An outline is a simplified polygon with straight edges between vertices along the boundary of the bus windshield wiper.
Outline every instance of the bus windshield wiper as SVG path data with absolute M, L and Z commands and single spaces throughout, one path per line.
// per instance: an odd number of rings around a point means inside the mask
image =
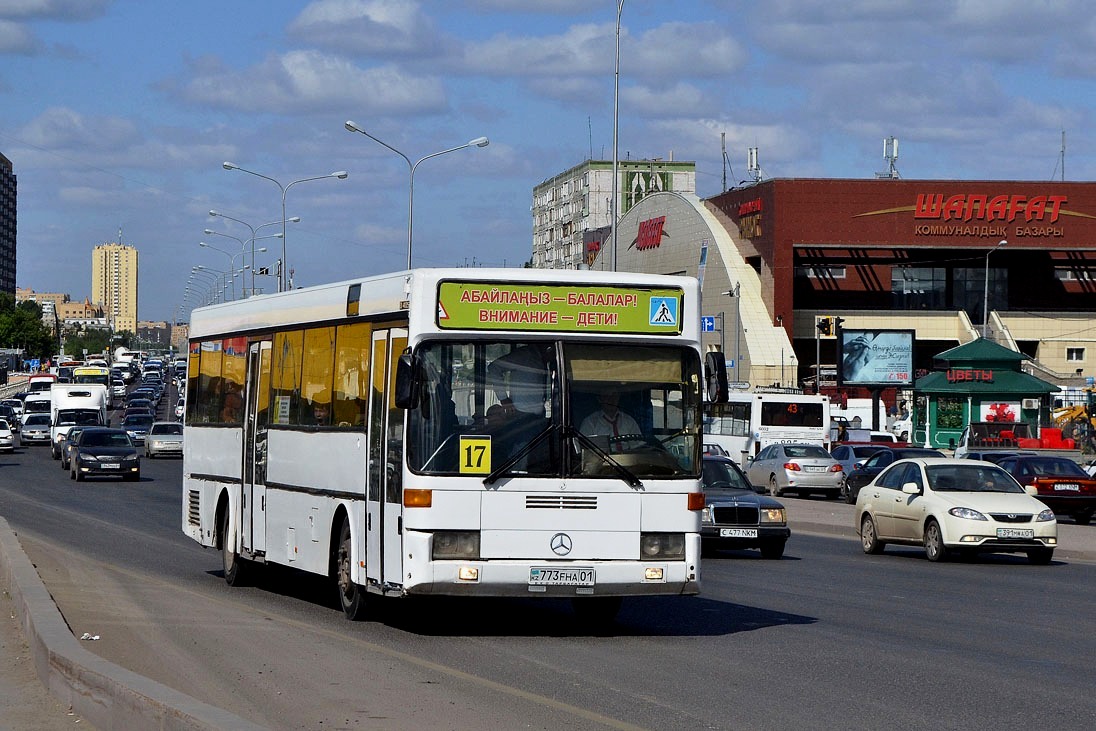
M 488 475 L 483 481 L 483 485 L 491 485 L 507 472 L 523 458 L 532 452 L 534 448 L 547 438 L 551 434 L 559 428 L 557 425 L 551 424 L 497 468 Z
M 567 427 L 565 434 L 565 438 L 569 436 L 575 439 L 583 445 L 592 450 L 603 461 L 616 471 L 619 475 L 630 487 L 642 489 L 643 485 L 639 478 L 631 471 L 612 458 L 610 454 L 601 449 L 593 440 L 573 427 Z

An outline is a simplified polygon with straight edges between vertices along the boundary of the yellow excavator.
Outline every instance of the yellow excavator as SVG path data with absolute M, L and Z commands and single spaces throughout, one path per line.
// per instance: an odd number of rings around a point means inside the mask
M 1052 409 L 1051 416 L 1056 426 L 1062 430 L 1062 439 L 1073 438 L 1084 454 L 1096 451 L 1096 408 L 1094 408 L 1094 392 L 1088 391 L 1088 404 L 1076 404 Z

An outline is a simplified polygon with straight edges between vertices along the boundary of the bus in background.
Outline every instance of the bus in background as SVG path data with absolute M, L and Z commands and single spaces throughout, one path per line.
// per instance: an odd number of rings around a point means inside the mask
M 423 269 L 284 292 L 196 309 L 190 322 L 181 524 L 186 536 L 221 551 L 225 580 L 235 586 L 261 563 L 283 564 L 332 578 L 344 614 L 355 620 L 364 614 L 367 595 L 444 595 L 572 598 L 576 613 L 599 622 L 613 618 L 624 595 L 695 595 L 700 582 L 701 458 L 701 383 L 698 282 L 692 277 L 522 269 Z
M 829 451 L 830 402 L 828 396 L 766 391 L 760 389 L 750 392 L 729 392 L 726 402 L 706 404 L 707 412 L 704 421 L 704 443 L 717 445 L 743 465 L 771 443 L 808 443 L 820 445 Z
M 109 368 L 105 366 L 82 365 L 73 368 L 72 375 L 72 384 L 99 384 L 105 387 L 107 394 L 107 409 L 114 409 L 114 401 L 111 372 Z

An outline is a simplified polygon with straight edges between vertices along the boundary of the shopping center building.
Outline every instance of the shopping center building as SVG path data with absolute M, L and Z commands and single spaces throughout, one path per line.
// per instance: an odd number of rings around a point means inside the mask
M 1096 373 L 1096 183 L 997 181 L 774 179 L 727 191 L 708 199 L 680 193 L 656 193 L 639 200 L 618 222 L 615 250 L 608 229 L 586 232 L 587 262 L 595 270 L 632 271 L 685 274 L 702 278 L 707 347 L 720 347 L 727 356 L 730 380 L 741 384 L 813 388 L 816 368 L 821 371 L 821 390 L 848 396 L 867 395 L 838 388 L 833 376 L 838 355 L 834 336 L 819 333 L 818 318 L 841 317 L 844 329 L 913 331 L 913 381 L 934 371 L 934 356 L 983 336 L 1027 357 L 1024 370 L 1050 383 L 1079 386 Z M 882 396 L 892 406 L 897 395 L 892 388 Z

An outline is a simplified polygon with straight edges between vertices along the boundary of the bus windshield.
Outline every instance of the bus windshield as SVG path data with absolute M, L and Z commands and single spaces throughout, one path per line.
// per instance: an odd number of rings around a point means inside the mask
M 697 477 L 700 469 L 700 362 L 694 350 L 685 347 L 598 343 L 551 342 L 429 341 L 417 348 L 415 359 L 420 401 L 409 413 L 407 450 L 410 469 L 423 474 L 488 476 L 500 474 L 640 480 L 654 478 Z

